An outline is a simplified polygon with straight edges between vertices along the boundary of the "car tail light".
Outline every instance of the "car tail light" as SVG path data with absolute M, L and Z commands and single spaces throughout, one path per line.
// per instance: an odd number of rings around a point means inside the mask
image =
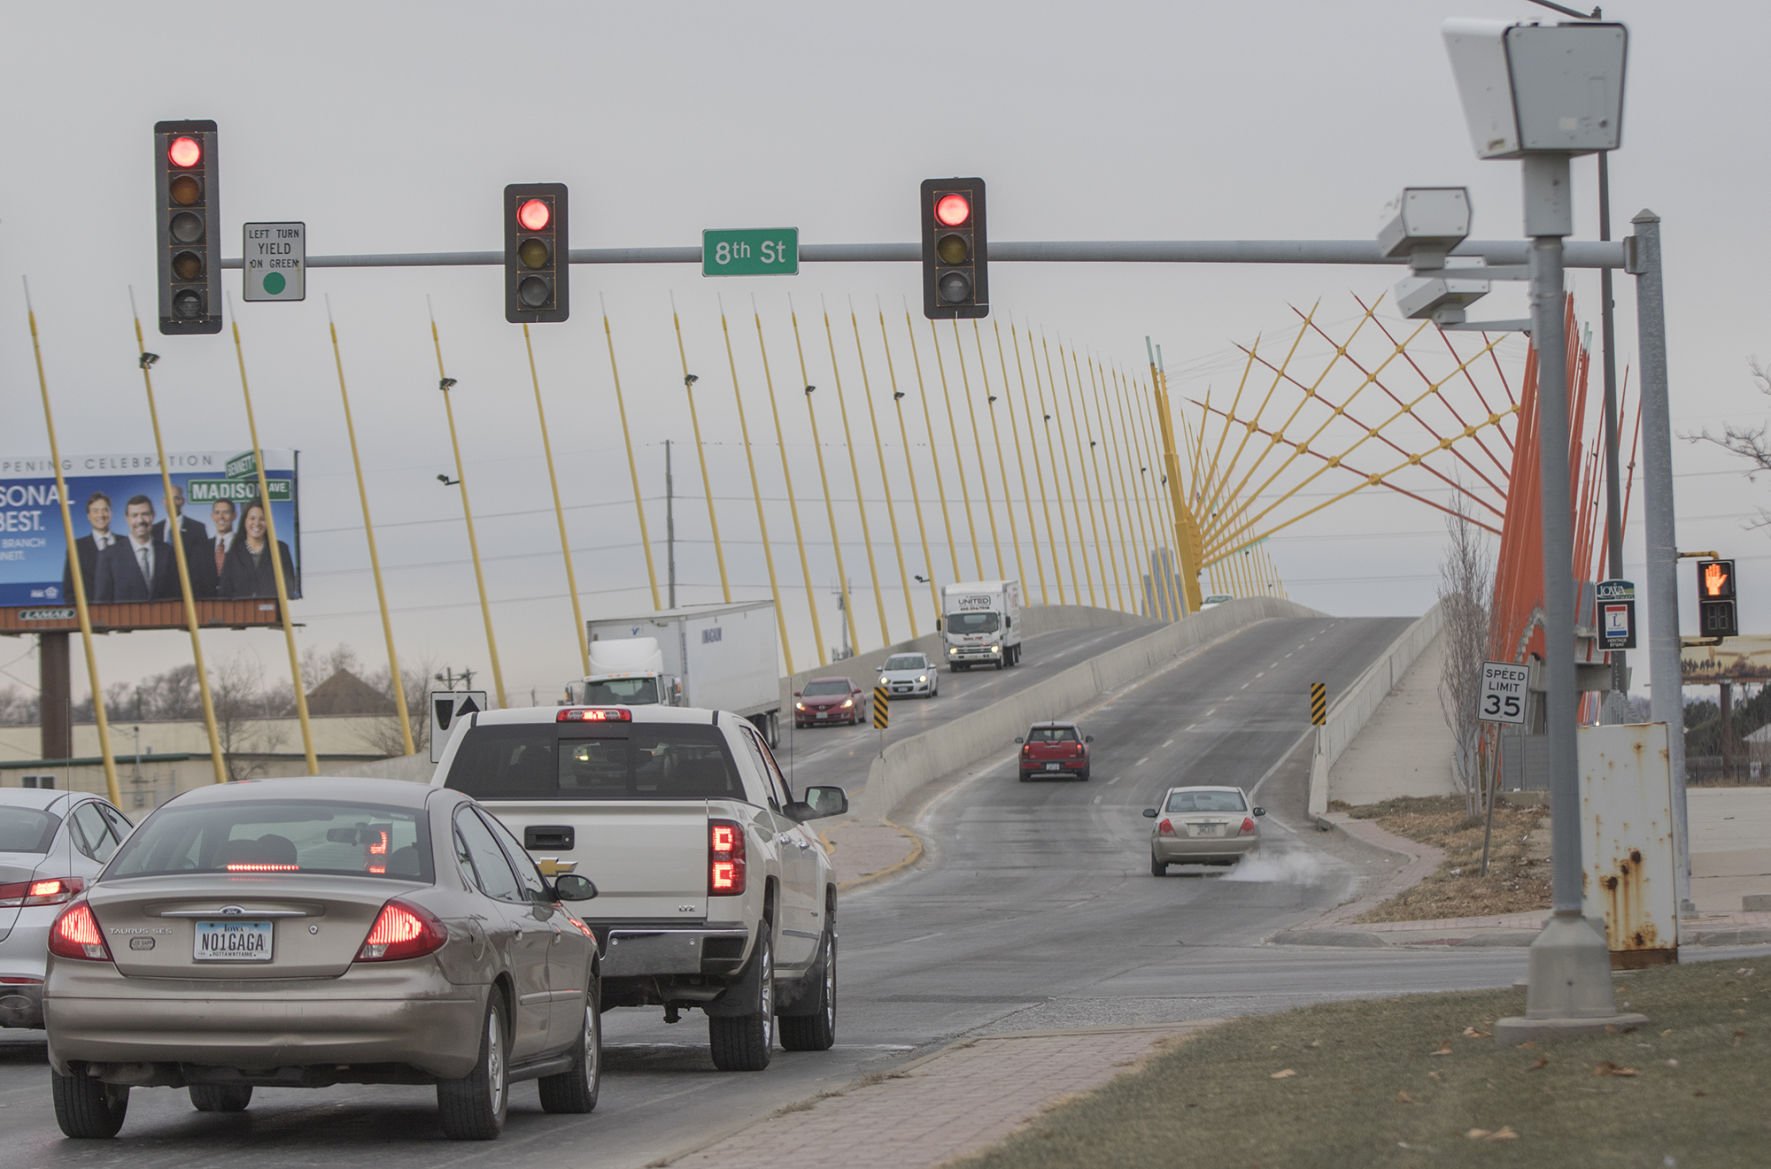
M 733 820 L 709 820 L 709 851 L 708 892 L 710 896 L 727 896 L 744 894 L 746 885 L 745 839 L 741 825 Z
M 1024 756 L 1030 757 L 1033 753 L 1033 748 L 1031 743 L 1027 743 L 1022 746 L 1021 753 Z
M 1164 836 L 1171 836 L 1175 835 L 1174 827 L 1170 819 L 1163 817 L 1158 826 L 1158 834 Z
M 442 921 L 425 909 L 394 898 L 383 905 L 355 959 L 360 962 L 405 960 L 429 954 L 440 948 L 448 939 L 448 930 Z
M 62 904 L 70 900 L 84 888 L 84 880 L 75 877 L 40 879 L 16 883 L 0 884 L 0 908 L 19 908 L 33 906 Z
M 1251 834 L 1255 832 L 1257 827 L 1255 820 L 1251 817 L 1245 817 L 1240 828 L 1240 834 Z
M 1083 754 L 1083 745 L 1080 743 L 1072 743 L 1071 746 L 1073 755 L 1079 757 Z
M 79 901 L 70 905 L 59 914 L 51 928 L 48 941 L 49 952 L 58 957 L 82 960 L 110 961 L 112 957 L 100 931 L 94 913 L 86 901 Z

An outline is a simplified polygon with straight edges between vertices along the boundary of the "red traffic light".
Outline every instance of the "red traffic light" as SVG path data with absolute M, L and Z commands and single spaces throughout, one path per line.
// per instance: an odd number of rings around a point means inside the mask
M 547 228 L 552 218 L 552 211 L 550 206 L 545 200 L 533 198 L 522 203 L 517 210 L 517 221 L 525 231 L 538 232 Z
M 177 167 L 187 169 L 197 166 L 202 161 L 203 151 L 201 143 L 197 139 L 187 136 L 180 136 L 172 139 L 168 146 L 167 155 L 170 162 Z
M 949 193 L 942 196 L 935 204 L 935 216 L 940 223 L 948 227 L 957 227 L 967 222 L 971 216 L 971 202 L 965 195 L 958 193 Z

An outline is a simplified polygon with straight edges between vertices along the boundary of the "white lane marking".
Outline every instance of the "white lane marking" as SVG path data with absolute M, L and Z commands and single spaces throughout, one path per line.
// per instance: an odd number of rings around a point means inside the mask
M 1171 746 L 1174 742 L 1174 738 L 1170 737 L 1160 745 L 1165 748 Z
M 1254 680 L 1258 680 L 1263 677 L 1267 671 L 1264 669 L 1256 673 Z M 1245 682 L 1243 689 L 1247 687 Z
M 1148 762 L 1149 756 L 1147 755 L 1139 758 L 1133 766 L 1141 766 Z
M 1242 690 L 1246 690 L 1250 683 L 1245 682 L 1237 689 Z
M 1097 806 L 1101 804 L 1103 797 L 1098 795 L 1091 800 L 1091 804 Z

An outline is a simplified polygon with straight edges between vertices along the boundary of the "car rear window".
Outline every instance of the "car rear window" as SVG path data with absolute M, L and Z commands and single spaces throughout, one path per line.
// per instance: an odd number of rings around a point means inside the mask
M 60 823 L 60 817 L 39 809 L 0 806 L 0 852 L 44 854 L 50 847 Z
M 424 813 L 416 809 L 329 800 L 271 800 L 244 799 L 225 803 L 171 804 L 149 816 L 122 845 L 105 874 L 105 880 L 182 873 L 295 873 L 383 877 L 432 883 L 434 877 Z
M 1165 811 L 1173 813 L 1199 812 L 1212 813 L 1239 813 L 1247 810 L 1246 800 L 1240 791 L 1187 791 L 1171 793 Z
M 1048 743 L 1071 742 L 1077 741 L 1078 736 L 1075 727 L 1056 727 L 1045 726 L 1031 728 L 1027 736 L 1027 741 L 1033 743 Z
M 482 800 L 515 799 L 574 800 L 675 799 L 743 799 L 743 785 L 722 732 L 710 724 L 625 724 L 575 725 L 546 724 L 477 725 L 464 731 L 445 784 Z

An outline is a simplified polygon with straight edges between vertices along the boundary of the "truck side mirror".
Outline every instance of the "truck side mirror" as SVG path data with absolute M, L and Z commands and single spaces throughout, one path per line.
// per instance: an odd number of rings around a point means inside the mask
M 790 802 L 783 810 L 783 814 L 797 822 L 846 813 L 848 809 L 848 801 L 844 790 L 836 786 L 819 785 L 808 787 L 805 791 L 805 800 Z
M 937 617 L 935 621 L 935 631 L 940 634 L 943 631 L 941 618 Z
M 1010 616 L 1005 616 L 1004 620 L 1005 628 L 1013 627 L 1013 618 Z

